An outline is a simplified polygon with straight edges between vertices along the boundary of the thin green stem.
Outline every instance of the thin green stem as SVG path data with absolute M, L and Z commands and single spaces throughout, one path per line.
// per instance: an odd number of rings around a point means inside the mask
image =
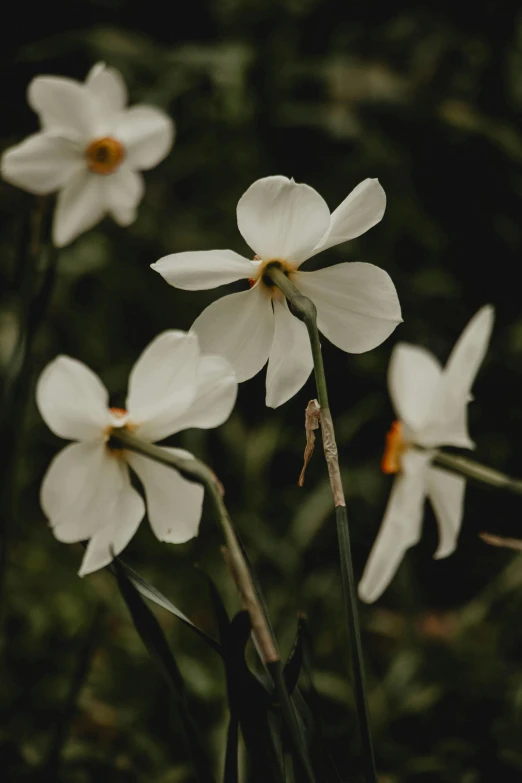
M 352 564 L 351 546 L 347 513 L 345 506 L 336 506 L 336 524 L 340 551 L 346 554 L 340 558 L 343 589 L 344 595 L 349 597 L 345 602 L 346 617 L 352 646 L 356 648 L 352 655 L 357 662 L 358 669 L 354 669 L 354 686 L 356 702 L 359 712 L 361 739 L 364 767 L 369 781 L 377 781 L 372 739 L 365 687 L 365 669 L 357 606 L 357 594 Z
M 329 405 L 327 388 L 319 334 L 317 327 L 317 312 L 314 303 L 307 297 L 301 294 L 295 286 L 278 265 L 274 263 L 266 268 L 265 274 L 285 296 L 294 315 L 305 323 L 309 334 L 313 358 L 318 401 L 322 409 L 328 409 Z
M 143 441 L 124 429 L 113 429 L 109 445 L 113 445 L 134 451 L 165 465 L 175 468 L 187 479 L 200 483 L 205 487 L 213 506 L 226 543 L 226 562 L 229 567 L 245 607 L 249 614 L 256 645 L 263 661 L 272 677 L 275 695 L 282 708 L 284 720 L 296 760 L 302 772 L 302 780 L 306 783 L 314 783 L 315 781 L 308 757 L 308 753 L 300 736 L 294 709 L 284 683 L 284 679 L 277 674 L 281 667 L 281 661 L 276 642 L 261 603 L 249 568 L 236 535 L 222 496 L 222 489 L 215 475 L 204 463 L 196 459 L 185 459 L 174 455 L 162 448 Z
M 275 690 L 275 694 L 278 700 L 284 724 L 288 733 L 291 746 L 301 748 L 300 752 L 297 756 L 297 760 L 299 764 L 298 772 L 301 774 L 298 779 L 302 779 L 310 783 L 314 783 L 315 777 L 309 761 L 308 752 L 304 746 L 301 733 L 293 704 L 288 692 L 284 678 L 282 662 L 280 660 L 272 663 L 267 667 L 273 681 Z
M 249 569 L 244 558 L 221 493 L 221 488 L 215 476 L 209 468 L 199 460 L 181 458 L 168 452 L 164 449 L 141 440 L 124 428 L 112 430 L 111 441 L 163 464 L 176 468 L 184 477 L 202 484 L 205 488 L 212 503 L 224 537 L 228 553 L 228 562 L 246 608 L 249 613 L 254 634 L 264 663 L 279 660 L 279 655 L 257 595 Z
M 376 783 L 377 779 L 366 691 L 366 684 L 355 581 L 352 561 L 348 519 L 340 473 L 334 427 L 329 407 L 326 378 L 317 323 L 317 312 L 314 303 L 299 291 L 278 264 L 274 263 L 265 268 L 264 279 L 265 283 L 275 285 L 285 296 L 294 315 L 304 322 L 308 332 L 312 351 L 317 392 L 320 409 L 320 419 L 325 454 L 335 506 L 340 563 L 344 599 L 350 643 L 351 659 L 355 693 L 361 737 L 362 752 L 366 779 L 367 783 Z
M 32 363 L 34 342 L 46 314 L 53 290 L 56 270 L 56 255 L 53 249 L 47 248 L 46 264 L 42 276 L 38 268 L 46 238 L 45 201 L 40 198 L 35 201 L 30 223 L 31 228 L 27 234 L 18 254 L 15 281 L 18 286 L 18 297 L 20 305 L 20 332 L 17 345 L 13 353 L 6 371 L 0 413 L 0 440 L 7 457 L 0 470 L 0 615 L 4 608 L 4 589 L 8 558 L 9 542 L 18 512 L 18 469 L 19 457 L 23 450 L 24 422 L 33 369 Z
M 522 495 L 522 480 L 515 478 L 496 470 L 483 465 L 468 458 L 461 456 L 438 451 L 433 460 L 433 464 L 459 474 L 475 482 L 488 485 L 494 488 L 507 491 L 515 494 Z

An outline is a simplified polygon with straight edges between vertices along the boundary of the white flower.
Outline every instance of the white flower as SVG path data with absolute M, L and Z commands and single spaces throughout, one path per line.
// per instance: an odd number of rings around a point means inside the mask
M 424 349 L 408 344 L 398 344 L 394 349 L 389 367 L 388 384 L 394 407 L 399 418 L 388 435 L 382 466 L 384 473 L 397 473 L 382 524 L 359 585 L 359 596 L 363 601 L 371 602 L 377 599 L 390 583 L 407 549 L 417 543 L 421 534 L 424 500 L 429 497 L 439 526 L 439 545 L 433 557 L 442 558 L 451 554 L 455 549 L 463 514 L 465 479 L 431 464 L 437 448 L 443 445 L 474 449 L 467 427 L 467 405 L 471 399 L 470 390 L 486 351 L 492 329 L 494 313 L 492 306 L 484 306 L 472 318 L 454 347 L 444 369 L 434 357 Z
M 179 253 L 162 258 L 151 266 L 173 286 L 187 290 L 209 289 L 241 279 L 250 279 L 252 288 L 227 296 L 213 303 L 198 317 L 192 327 L 199 337 L 203 352 L 222 354 L 231 363 L 240 382 L 257 374 L 268 360 L 266 404 L 276 408 L 294 395 L 305 383 L 313 367 L 311 350 L 305 325 L 291 314 L 283 295 L 263 277 L 267 264 L 277 263 L 301 292 L 312 299 L 317 308 L 319 329 L 334 344 L 346 352 L 361 353 L 374 348 L 386 339 L 402 319 L 396 291 L 388 274 L 375 266 L 364 263 L 344 263 L 314 272 L 303 272 L 298 269 L 304 261 L 320 251 L 361 235 L 381 220 L 385 207 L 385 194 L 377 180 L 368 179 L 359 184 L 332 214 L 323 198 L 312 188 L 281 176 L 273 176 L 256 181 L 240 199 L 237 209 L 238 229 L 257 257 L 251 261 L 230 250 L 221 250 Z
M 43 419 L 57 436 L 77 441 L 65 447 L 52 461 L 41 487 L 41 504 L 57 539 L 69 543 L 90 539 L 80 571 L 82 576 L 105 566 L 124 549 L 135 533 L 145 513 L 145 504 L 139 493 L 131 485 L 128 466 L 136 473 L 144 488 L 148 515 L 153 532 L 160 541 L 182 543 L 197 535 L 203 499 L 203 487 L 183 478 L 177 471 L 131 451 L 108 448 L 111 429 L 125 427 L 147 442 L 160 440 L 189 427 L 209 428 L 218 426 L 228 418 L 236 398 L 237 382 L 230 366 L 222 357 L 209 356 L 201 357 L 196 335 L 173 330 L 162 333 L 143 352 L 131 372 L 125 410 L 110 408 L 108 392 L 98 377 L 85 364 L 66 356 L 59 356 L 44 369 L 37 384 L 37 404 Z M 168 452 L 188 458 L 193 456 L 181 449 L 165 448 Z
M 138 171 L 153 168 L 168 154 L 174 139 L 174 125 L 171 119 L 159 109 L 144 105 L 127 108 L 127 90 L 119 72 L 100 63 L 92 68 L 84 84 L 68 78 L 49 76 L 36 77 L 28 87 L 28 102 L 40 118 L 42 130 L 4 153 L 1 164 L 2 177 L 11 183 L 35 194 L 46 194 L 59 191 L 53 227 L 54 245 L 64 246 L 99 222 L 108 213 L 119 225 L 126 226 L 135 220 L 136 210 L 144 191 L 143 177 Z

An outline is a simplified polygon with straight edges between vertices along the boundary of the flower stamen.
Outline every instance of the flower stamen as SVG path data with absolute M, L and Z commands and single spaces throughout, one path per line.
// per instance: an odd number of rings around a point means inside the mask
M 401 458 L 403 453 L 407 446 L 407 442 L 403 439 L 402 430 L 402 423 L 397 420 L 392 423 L 391 427 L 386 436 L 386 444 L 384 453 L 381 462 L 381 469 L 384 474 L 394 474 L 399 472 L 401 468 Z
M 101 175 L 108 175 L 114 173 L 123 161 L 125 154 L 125 150 L 122 144 L 114 138 L 108 137 L 104 137 L 91 142 L 88 146 L 85 153 L 88 168 L 94 173 Z

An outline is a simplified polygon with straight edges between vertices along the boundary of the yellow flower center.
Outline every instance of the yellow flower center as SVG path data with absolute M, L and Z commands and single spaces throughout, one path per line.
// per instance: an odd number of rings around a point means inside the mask
M 105 432 L 105 436 L 106 444 L 109 454 L 120 459 L 123 458 L 124 452 L 123 446 L 119 445 L 111 445 L 111 437 L 114 431 L 116 434 L 118 431 L 125 430 L 132 431 L 134 425 L 126 423 L 121 427 L 113 426 L 109 425 Z M 127 417 L 128 413 L 125 409 L 116 407 L 111 407 L 110 410 L 115 419 L 123 419 Z
M 401 456 L 409 444 L 404 440 L 402 432 L 402 425 L 400 421 L 395 420 L 392 425 L 386 436 L 386 441 L 385 450 L 381 462 L 381 469 L 384 474 L 393 474 L 399 472 L 401 468 Z
M 114 173 L 123 161 L 125 154 L 124 146 L 118 141 L 110 137 L 104 137 L 91 142 L 86 149 L 85 154 L 88 168 L 94 173 L 101 175 L 108 175 Z
M 248 281 L 251 288 L 260 280 L 265 288 L 270 290 L 273 293 L 275 285 L 266 273 L 267 267 L 271 266 L 275 266 L 283 271 L 287 277 L 291 277 L 297 270 L 297 266 L 291 262 L 283 260 L 272 259 L 267 261 L 262 261 L 256 271 L 256 276 Z M 257 256 L 253 260 L 260 260 Z

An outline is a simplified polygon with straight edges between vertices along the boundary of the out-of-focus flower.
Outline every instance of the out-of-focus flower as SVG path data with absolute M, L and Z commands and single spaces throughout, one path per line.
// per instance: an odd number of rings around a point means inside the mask
M 175 470 L 131 451 L 111 448 L 108 444 L 112 429 L 127 428 L 144 441 L 155 442 L 189 427 L 210 428 L 218 426 L 228 418 L 236 399 L 237 383 L 232 368 L 222 357 L 200 355 L 197 335 L 178 331 L 167 331 L 157 337 L 143 352 L 131 372 L 125 410 L 110 408 L 108 392 L 98 377 L 85 364 L 66 356 L 59 356 L 44 369 L 37 384 L 37 404 L 43 419 L 56 436 L 76 441 L 68 445 L 54 458 L 45 476 L 41 490 L 41 504 L 57 540 L 69 543 L 90 539 L 80 570 L 82 576 L 105 566 L 124 549 L 135 533 L 145 513 L 145 502 L 131 484 L 128 466 L 136 473 L 144 488 L 148 515 L 153 532 L 160 541 L 182 543 L 197 535 L 203 499 L 203 487 L 185 479 Z M 193 456 L 184 450 L 164 447 L 166 451 L 188 459 Z
M 465 487 L 465 478 L 432 465 L 437 448 L 445 445 L 471 449 L 475 447 L 468 434 L 467 413 L 471 387 L 485 354 L 492 329 L 494 313 L 492 306 L 484 306 L 473 317 L 461 335 L 444 368 L 427 350 L 408 344 L 398 344 L 394 349 L 389 367 L 388 384 L 394 407 L 399 418 L 389 432 L 382 466 L 384 473 L 397 473 L 383 521 L 359 586 L 359 596 L 363 601 L 371 602 L 377 599 L 390 583 L 407 549 L 417 543 L 421 534 L 424 500 L 429 497 L 439 526 L 439 545 L 433 557 L 444 558 L 455 550 L 462 519 Z
M 386 204 L 385 193 L 376 179 L 368 179 L 359 184 L 332 214 L 323 198 L 312 188 L 281 176 L 273 176 L 256 181 L 240 199 L 237 209 L 238 229 L 255 254 L 253 261 L 228 250 L 185 252 L 166 256 L 151 266 L 171 285 L 186 290 L 209 289 L 241 279 L 250 280 L 250 290 L 229 295 L 213 303 L 197 318 L 192 327 L 199 337 L 203 352 L 222 354 L 231 363 L 240 382 L 249 379 L 259 372 L 268 360 L 266 384 L 266 405 L 276 408 L 293 396 L 305 383 L 313 367 L 312 355 L 305 325 L 291 314 L 284 297 L 264 273 L 268 265 L 277 264 L 302 293 L 312 299 L 317 309 L 319 330 L 336 346 L 349 353 L 360 353 L 372 349 L 384 341 L 401 321 L 400 305 L 394 285 L 386 272 L 370 264 L 357 262 L 340 264 L 314 272 L 302 272 L 299 268 L 304 261 L 321 251 L 361 235 L 381 220 Z
M 136 210 L 144 191 L 143 176 L 137 172 L 155 167 L 169 153 L 174 137 L 174 123 L 165 113 L 154 107 L 139 105 L 127 108 L 127 90 L 119 72 L 100 63 L 93 67 L 84 84 L 68 78 L 47 76 L 36 77 L 28 87 L 28 102 L 40 118 L 42 130 L 6 151 L 2 157 L 1 170 L 4 179 L 32 193 L 44 195 L 59 191 L 53 226 L 54 245 L 63 246 L 92 227 L 109 213 L 119 225 L 126 226 L 135 220 Z

